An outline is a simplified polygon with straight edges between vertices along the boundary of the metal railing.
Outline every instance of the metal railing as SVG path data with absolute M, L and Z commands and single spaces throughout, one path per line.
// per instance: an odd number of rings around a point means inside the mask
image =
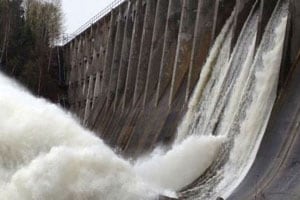
M 71 34 L 65 34 L 67 33 L 62 34 L 61 39 L 62 46 L 63 45 L 67 44 L 69 42 L 79 35 L 91 26 L 96 22 L 100 20 L 103 17 L 113 10 L 115 8 L 125 1 L 127 0 L 115 0 L 105 8 L 102 10 L 97 14 L 90 19 L 84 24 L 77 29 L 76 31 Z

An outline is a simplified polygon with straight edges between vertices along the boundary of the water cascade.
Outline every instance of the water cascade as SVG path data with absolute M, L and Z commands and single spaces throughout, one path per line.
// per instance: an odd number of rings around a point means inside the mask
M 71 114 L 43 99 L 35 97 L 17 83 L 0 73 L 0 195 L 2 200 L 81 200 L 85 199 L 130 200 L 157 199 L 160 194 L 174 197 L 178 195 L 183 199 L 214 199 L 218 196 L 227 197 L 242 180 L 253 163 L 270 115 L 275 100 L 287 19 L 287 4 L 278 5 L 268 25 L 260 45 L 256 46 L 259 15 L 254 7 L 247 20 L 236 44 L 231 54 L 231 43 L 233 32 L 233 17 L 230 17 L 214 44 L 203 68 L 192 98 L 186 115 L 178 129 L 178 135 L 170 150 L 166 151 L 162 148 L 158 148 L 148 155 L 133 161 L 125 160 L 111 149 L 100 139 L 80 125 L 79 121 Z M 194 182 L 189 189 L 177 191 Z
M 190 189 L 185 190 L 181 193 L 182 198 L 191 199 L 214 199 L 219 196 L 228 197 L 234 189 L 243 179 L 253 163 L 268 122 L 271 111 L 276 98 L 278 81 L 287 21 L 287 4 L 278 5 L 267 27 L 262 40 L 258 48 L 255 48 L 259 14 L 254 7 L 243 28 L 233 52 L 229 56 L 232 27 L 232 18 L 229 19 L 222 32 L 217 39 L 203 68 L 201 76 L 189 105 L 189 109 L 181 125 L 178 129 L 178 135 L 176 141 L 178 143 L 188 135 L 194 134 L 199 135 L 213 135 L 226 137 L 227 141 L 223 145 L 219 155 L 205 175 L 201 177 Z
M 202 173 L 209 167 L 217 153 L 220 146 L 224 140 L 220 137 L 191 136 L 180 144 L 175 146 L 167 153 L 158 153 L 158 149 L 151 156 L 142 158 L 133 163 L 122 158 L 114 153 L 103 141 L 81 126 L 78 120 L 69 113 L 43 99 L 37 98 L 32 95 L 17 83 L 0 73 L 0 164 L 0 192 L 2 200 L 50 200 L 54 199 L 59 200 L 105 199 L 112 200 L 126 199 L 130 200 L 155 199 L 161 194 L 172 196 L 176 196 L 174 192 L 193 181 L 195 177 Z M 178 174 L 185 170 L 186 165 L 195 166 L 194 170 L 186 171 L 183 178 L 175 179 L 174 174 Z M 204 159 L 195 159 L 200 153 Z

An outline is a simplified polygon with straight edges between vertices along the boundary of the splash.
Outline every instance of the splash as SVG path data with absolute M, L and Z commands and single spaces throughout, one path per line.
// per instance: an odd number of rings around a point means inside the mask
M 210 166 L 223 139 L 217 137 L 199 138 L 194 136 L 173 147 L 171 151 L 140 159 L 135 163 L 131 163 L 117 155 L 100 139 L 91 132 L 82 127 L 77 119 L 57 106 L 49 103 L 45 100 L 33 96 L 25 89 L 0 73 L 0 191 L 1 199 L 6 200 L 81 200 L 85 199 L 132 200 L 144 200 L 157 199 L 160 194 L 176 197 L 174 191 L 186 185 L 197 175 Z M 193 170 L 184 172 L 187 163 L 198 168 Z M 174 174 L 183 174 L 181 179 L 174 178 Z M 202 160 L 196 159 L 200 155 L 207 158 Z
M 215 199 L 219 196 L 227 198 L 245 177 L 255 159 L 259 147 L 267 125 L 276 98 L 277 88 L 287 22 L 288 7 L 287 3 L 279 3 L 276 8 L 268 24 L 260 45 L 256 48 L 259 19 L 259 13 L 254 6 L 240 34 L 237 42 L 232 53 L 227 54 L 231 44 L 231 37 L 230 33 L 233 29 L 232 25 L 226 25 L 213 47 L 206 64 L 203 67 L 202 73 L 199 81 L 189 105 L 189 110 L 178 131 L 177 141 L 181 141 L 189 135 L 210 135 L 223 136 L 227 138 L 226 143 L 222 146 L 221 151 L 208 170 L 209 172 L 187 190 L 181 192 L 182 199 Z M 232 22 L 231 18 L 227 24 Z M 219 52 L 214 50 L 219 48 Z M 217 60 L 212 63 L 211 60 Z
M 79 125 L 78 121 L 69 113 L 67 113 L 55 105 L 49 103 L 42 99 L 36 98 L 12 81 L 5 77 L 1 73 L 0 78 L 0 137 L 0 189 L 1 199 L 8 200 L 55 199 L 59 200 L 78 199 L 120 199 L 121 195 L 123 199 L 153 199 L 159 192 L 153 190 L 136 175 L 129 162 L 119 157 L 107 146 L 99 139 L 90 132 Z
M 257 34 L 258 13 L 254 13 L 248 18 L 232 54 L 230 49 L 233 29 L 233 16 L 229 19 L 218 37 L 204 66 L 190 104 L 188 112 L 181 125 L 178 129 L 178 135 L 172 148 L 167 152 L 158 148 L 148 156 L 140 158 L 133 163 L 120 157 L 101 140 L 88 130 L 79 125 L 79 121 L 69 113 L 43 99 L 36 98 L 15 82 L 0 73 L 0 191 L 1 199 L 8 200 L 81 200 L 85 199 L 132 200 L 148 200 L 157 199 L 160 194 L 176 197 L 175 192 L 196 180 L 202 173 L 205 180 L 188 190 L 180 193 L 188 199 L 212 199 L 220 195 L 227 197 L 241 181 L 253 163 L 270 115 L 275 98 L 287 18 L 287 5 L 276 9 L 273 15 L 258 49 L 255 48 Z
M 198 136 L 194 135 L 189 137 L 181 143 L 177 145 L 174 145 L 172 149 L 166 153 L 164 151 L 160 151 L 156 150 L 150 157 L 144 159 L 140 159 L 135 165 L 135 169 L 144 179 L 153 184 L 157 185 L 162 188 L 169 188 L 176 191 L 187 185 L 191 183 L 208 168 L 216 157 L 220 146 L 226 140 L 224 137 L 204 136 Z

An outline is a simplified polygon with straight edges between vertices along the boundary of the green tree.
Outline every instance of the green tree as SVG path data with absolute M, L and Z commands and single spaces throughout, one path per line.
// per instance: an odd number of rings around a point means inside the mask
M 33 92 L 38 95 L 54 99 L 57 93 L 62 92 L 58 82 L 57 72 L 57 49 L 55 45 L 61 34 L 62 20 L 61 4 L 59 0 L 0 0 L 0 63 L 2 70 L 18 79 L 28 87 Z

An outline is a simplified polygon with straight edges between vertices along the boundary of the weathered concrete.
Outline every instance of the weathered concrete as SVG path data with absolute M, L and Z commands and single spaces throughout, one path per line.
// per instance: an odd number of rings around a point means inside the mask
M 244 24 L 248 17 L 251 11 L 252 10 L 257 8 L 253 8 L 254 6 L 258 8 L 259 2 L 258 0 L 237 0 L 236 9 L 236 14 L 234 20 L 234 29 L 232 41 L 231 50 L 232 50 L 236 43 L 239 35 L 242 29 Z
M 256 159 L 248 174 L 244 180 L 231 196 L 229 199 L 243 199 L 247 200 L 254 199 L 266 199 L 279 200 L 283 199 L 298 200 L 300 196 L 300 180 L 298 175 L 299 167 L 299 143 L 300 103 L 299 87 L 300 85 L 300 45 L 298 37 L 295 36 L 299 30 L 300 8 L 300 4 L 290 0 L 290 5 L 291 15 L 289 19 L 291 27 L 287 29 L 289 37 L 286 41 L 285 49 L 288 53 L 287 59 L 283 59 L 283 67 L 282 71 L 287 71 L 281 73 L 281 80 L 284 80 L 284 83 L 280 85 L 279 97 L 274 107 L 269 123 Z
M 187 110 L 187 103 L 196 84 L 212 43 L 235 8 L 234 18 L 233 47 L 251 10 L 260 9 L 260 18 L 257 45 L 260 43 L 261 37 L 278 0 L 145 0 L 130 0 L 123 2 L 120 6 L 91 26 L 65 46 L 65 62 L 68 69 L 69 97 L 71 108 L 87 126 L 93 130 L 110 145 L 120 151 L 124 156 L 128 155 L 133 158 L 152 149 L 159 143 L 168 144 L 172 142 L 178 125 Z M 299 92 L 300 22 L 300 2 L 296 0 L 290 0 L 290 10 L 289 23 L 285 45 L 280 76 L 280 95 L 273 112 L 269 126 L 257 159 L 248 176 L 229 199 L 251 199 L 267 197 L 267 199 L 299 199 L 299 178 L 293 176 L 298 170 L 299 143 L 296 134 L 299 130 L 299 115 L 298 111 L 299 103 Z M 282 186 L 281 182 L 289 193 L 279 194 L 274 194 Z M 254 196 L 257 188 L 260 196 Z M 292 177 L 290 181 L 285 177 Z
M 109 29 L 109 24 L 110 16 L 106 16 L 101 23 L 97 24 L 97 32 L 95 32 L 95 39 L 94 43 L 95 47 L 95 60 L 94 58 L 95 67 L 96 79 L 94 88 L 94 108 L 95 108 L 101 95 L 101 84 L 103 76 L 104 65 L 105 59 L 105 54 L 106 50 L 105 49 L 107 44 Z
M 184 0 L 183 2 L 180 28 L 179 33 L 176 51 L 175 63 L 173 71 L 171 86 L 169 102 L 169 106 L 171 105 L 177 92 L 179 88 L 182 84 L 183 79 L 187 74 L 188 69 L 191 58 L 194 36 L 195 24 L 197 12 L 197 8 L 198 2 L 195 0 Z
M 260 43 L 264 32 L 268 22 L 278 1 L 279 0 L 261 0 L 260 7 L 260 13 L 259 28 L 257 36 L 257 39 L 256 46 L 259 46 Z
M 147 4 L 145 14 L 143 32 L 142 36 L 142 40 L 140 50 L 138 66 L 136 79 L 135 83 L 135 87 L 133 99 L 133 103 L 134 105 L 137 101 L 139 97 L 140 98 L 143 93 L 145 87 L 146 81 L 147 72 L 151 47 L 153 32 L 155 17 L 157 0 L 147 0 Z
M 114 49 L 112 61 L 111 72 L 110 70 L 108 90 L 106 101 L 106 109 L 110 106 L 114 99 L 115 95 L 115 91 L 116 91 L 119 72 L 121 54 L 122 50 L 124 34 L 125 25 L 126 21 L 125 17 L 127 4 L 125 3 L 118 7 L 118 12 L 117 27 L 114 45 Z
M 219 34 L 220 33 L 222 28 L 226 21 L 231 15 L 236 3 L 236 0 L 216 0 L 216 4 L 214 18 L 213 35 L 213 39 L 215 39 Z
M 98 25 L 98 32 L 95 32 L 96 35 L 94 36 L 95 40 L 94 44 L 95 46 L 96 55 L 96 59 L 94 59 L 96 71 L 96 79 L 94 89 L 93 112 L 92 111 L 88 117 L 87 122 L 87 123 L 91 123 L 93 121 L 94 123 L 95 113 L 101 112 L 100 111 L 104 103 L 103 93 L 101 93 L 101 84 L 103 80 L 103 74 L 104 68 L 107 43 L 109 36 L 109 31 L 110 25 L 111 15 L 106 15 L 103 19 Z
M 105 57 L 103 73 L 103 77 L 101 81 L 101 93 L 103 94 L 107 94 L 111 72 L 111 68 L 113 60 L 114 46 L 116 34 L 117 25 L 116 21 L 117 21 L 118 10 L 112 10 L 111 12 L 111 16 L 109 30 L 109 35 L 106 48 L 105 51 Z
M 134 23 L 133 34 L 131 44 L 131 48 L 130 52 L 128 68 L 124 94 L 123 103 L 123 109 L 128 105 L 129 105 L 132 99 L 134 92 L 137 70 L 139 59 L 139 55 L 140 51 L 141 43 L 143 28 L 144 16 L 145 10 L 145 6 L 142 1 L 137 1 L 136 4 L 135 19 Z
M 270 121 L 255 162 L 250 171 L 241 185 L 236 190 L 229 199 L 234 199 L 238 200 L 243 199 L 247 200 L 254 199 L 265 199 L 280 200 L 285 199 L 294 200 L 298 200 L 300 196 L 300 182 L 298 174 L 299 170 L 299 130 L 300 115 L 299 108 L 300 96 L 298 91 L 300 90 L 300 58 L 295 63 L 295 68 L 290 72 L 289 81 L 282 91 L 273 111 Z M 300 49 L 298 45 L 298 53 Z
M 170 83 L 172 76 L 173 69 L 175 60 L 176 50 L 177 43 L 180 23 L 181 13 L 181 1 L 179 0 L 172 0 L 169 4 L 167 21 L 165 34 L 164 35 L 165 39 L 164 40 L 163 52 L 162 61 L 160 67 L 159 79 L 158 84 L 156 98 L 156 103 L 157 105 L 162 96 L 165 92 L 166 88 Z
M 143 106 L 145 106 L 153 95 L 157 87 L 159 75 L 160 65 L 161 67 L 162 55 L 163 51 L 164 39 L 163 34 L 164 36 L 167 20 L 167 16 L 168 10 L 169 0 L 158 0 L 157 7 L 157 9 L 155 19 L 154 31 L 152 40 L 151 45 L 151 49 L 150 58 L 147 75 L 144 95 L 144 99 Z
M 133 6 L 134 6 L 132 2 L 128 2 L 127 9 L 126 19 L 125 30 L 121 55 L 121 60 L 118 74 L 118 78 L 116 92 L 115 91 L 116 95 L 114 102 L 114 111 L 119 104 L 121 98 L 124 93 L 125 84 L 126 82 L 126 78 L 128 67 L 129 57 L 131 46 L 132 33 L 133 29 L 134 17 L 132 12 Z
M 224 0 L 220 1 L 190 0 L 174 0 L 170 1 L 160 0 L 131 0 L 123 3 L 70 42 L 68 46 L 67 62 L 70 67 L 70 79 L 69 96 L 71 103 L 71 108 L 84 122 L 89 127 L 96 131 L 111 145 L 120 148 L 125 154 L 136 155 L 154 147 L 155 143 L 167 143 L 171 142 L 179 122 L 186 110 L 186 103 L 194 87 L 214 37 L 221 28 L 233 9 L 234 1 Z
M 288 80 L 288 74 L 292 67 L 295 67 L 295 60 L 297 60 L 300 55 L 299 54 L 300 39 L 299 35 L 300 29 L 300 10 L 299 12 L 300 5 L 300 1 L 290 0 L 290 8 L 289 21 L 288 25 L 287 32 L 288 37 L 286 39 L 286 43 L 284 51 L 283 62 L 280 73 L 279 88 L 280 89 L 285 85 Z
M 213 32 L 213 26 L 214 12 L 216 4 L 216 1 L 207 0 L 207 1 L 198 1 L 197 15 L 195 31 L 191 57 L 188 76 L 188 80 L 186 94 L 186 101 L 188 100 L 197 81 L 199 77 L 202 66 L 204 63 L 208 54 L 210 46 L 212 42 Z

